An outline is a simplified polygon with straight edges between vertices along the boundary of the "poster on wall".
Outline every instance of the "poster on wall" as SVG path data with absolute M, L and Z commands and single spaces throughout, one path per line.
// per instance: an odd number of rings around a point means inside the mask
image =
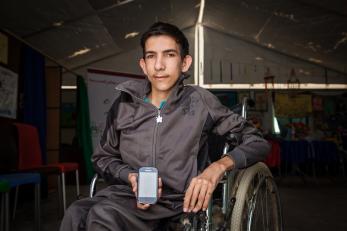
M 92 69 L 88 69 L 87 78 L 88 97 L 89 101 L 90 121 L 92 136 L 93 147 L 95 148 L 105 127 L 106 120 L 107 114 L 115 98 L 115 87 L 120 83 L 128 80 L 135 79 L 141 81 L 145 80 L 145 76 L 138 75 L 132 74 Z
M 11 118 L 15 119 L 16 118 L 17 110 L 17 93 L 18 79 L 18 75 L 15 73 L 5 68 L 0 66 L 0 116 L 3 117 Z
M 311 95 L 303 94 L 291 95 L 283 93 L 276 93 L 275 96 L 275 113 L 277 117 L 281 117 L 294 118 L 304 117 L 313 111 L 312 110 Z
M 323 111 L 323 98 L 320 96 L 314 96 L 312 99 L 312 106 L 314 111 Z

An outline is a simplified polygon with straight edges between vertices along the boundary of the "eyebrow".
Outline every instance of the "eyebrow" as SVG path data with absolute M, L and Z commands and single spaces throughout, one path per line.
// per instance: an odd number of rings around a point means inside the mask
M 172 52 L 178 54 L 178 51 L 174 49 L 166 49 L 168 50 L 164 50 L 163 53 L 171 53 Z M 154 54 L 158 52 L 153 51 L 149 51 L 151 50 L 147 51 L 146 50 L 145 55 L 150 54 Z
M 169 50 L 164 50 L 163 53 L 171 53 L 172 52 L 178 54 L 178 51 L 174 49 L 167 49 Z

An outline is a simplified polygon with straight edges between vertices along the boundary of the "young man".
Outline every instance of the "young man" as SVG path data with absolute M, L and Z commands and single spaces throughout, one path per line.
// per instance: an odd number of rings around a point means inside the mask
M 116 87 L 116 98 L 108 114 L 106 127 L 92 158 L 95 169 L 100 175 L 112 182 L 110 186 L 98 192 L 94 198 L 77 201 L 67 210 L 61 225 L 60 231 L 77 230 L 162 230 L 161 220 L 176 217 L 185 212 L 196 212 L 206 209 L 213 192 L 225 172 L 234 168 L 243 168 L 263 159 L 269 150 L 268 144 L 262 137 L 258 130 L 241 117 L 222 106 L 215 96 L 206 90 L 195 86 L 187 86 L 182 83 L 193 59 L 189 54 L 189 45 L 187 39 L 177 27 L 169 24 L 158 22 L 153 25 L 142 36 L 141 43 L 143 50 L 143 57 L 140 61 L 140 65 L 143 71 L 148 78 L 146 83 L 135 81 L 124 82 Z M 144 166 L 157 167 L 159 174 L 158 192 L 159 200 L 155 205 L 139 204 L 136 199 L 138 169 Z M 210 132 L 228 137 L 231 133 L 236 139 L 237 147 L 213 163 L 209 163 L 208 153 L 207 138 Z

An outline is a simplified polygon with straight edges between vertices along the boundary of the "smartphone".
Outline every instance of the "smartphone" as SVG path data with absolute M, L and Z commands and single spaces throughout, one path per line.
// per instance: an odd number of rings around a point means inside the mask
M 157 202 L 158 196 L 158 170 L 154 167 L 142 167 L 139 169 L 138 180 L 138 197 L 137 199 L 139 203 L 148 204 L 154 204 Z

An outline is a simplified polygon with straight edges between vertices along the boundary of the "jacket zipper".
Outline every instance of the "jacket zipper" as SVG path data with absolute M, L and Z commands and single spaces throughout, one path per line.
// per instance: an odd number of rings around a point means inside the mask
M 166 104 L 160 109 L 159 110 L 156 106 L 152 105 L 154 104 L 148 103 L 157 110 L 157 114 L 156 118 L 154 131 L 153 136 L 152 151 L 153 153 L 152 164 L 154 168 L 156 165 L 156 150 L 157 136 L 158 128 L 159 124 L 163 122 L 163 119 L 161 115 L 161 110 L 162 109 L 166 106 Z M 127 91 L 117 88 L 115 88 L 115 89 L 126 93 L 137 99 L 142 102 L 144 102 L 143 99 L 140 98 L 132 94 Z
M 158 114 L 157 114 L 155 126 L 154 130 L 153 139 L 152 147 L 153 153 L 153 155 L 152 164 L 154 168 L 156 165 L 156 150 L 158 131 L 159 124 L 162 123 L 162 117 L 160 113 L 160 109 L 157 109 Z

